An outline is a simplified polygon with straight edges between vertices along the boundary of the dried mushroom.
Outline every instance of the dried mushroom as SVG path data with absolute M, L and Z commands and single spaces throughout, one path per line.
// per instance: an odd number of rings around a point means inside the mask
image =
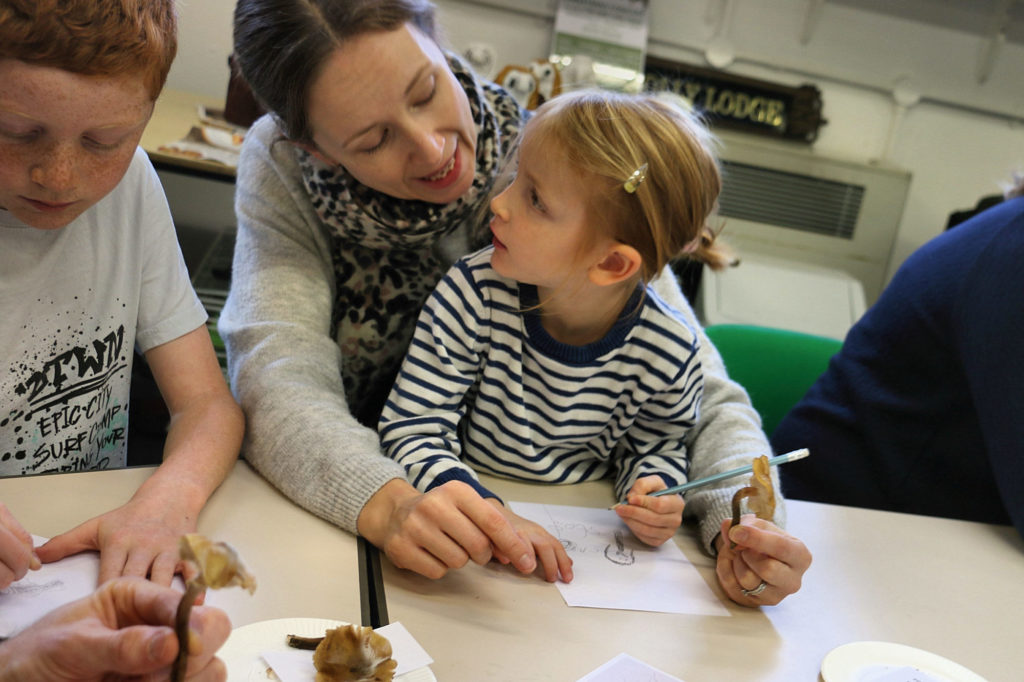
M 737 491 L 732 498 L 732 508 L 733 514 L 732 525 L 739 525 L 742 513 L 742 502 L 746 498 L 748 509 L 759 518 L 770 521 L 774 520 L 775 507 L 776 503 L 773 484 L 771 478 L 769 461 L 767 456 L 763 455 L 753 459 L 753 469 L 749 485 Z
M 232 586 L 240 586 L 252 594 L 256 588 L 255 578 L 246 570 L 237 553 L 231 546 L 222 542 L 213 542 L 199 534 L 189 534 L 182 536 L 179 545 L 179 551 L 182 560 L 192 563 L 200 572 L 195 581 L 210 589 L 219 589 Z
M 351 624 L 328 630 L 316 649 L 313 656 L 314 665 L 317 671 L 316 682 L 392 682 L 397 663 L 392 657 L 391 643 L 371 628 Z
M 179 654 L 172 667 L 171 682 L 181 682 L 185 677 L 188 653 L 190 648 L 189 625 L 191 608 L 202 591 L 208 588 L 217 589 L 238 585 L 252 594 L 256 588 L 256 580 L 243 565 L 236 551 L 224 542 L 213 542 L 200 534 L 186 534 L 179 539 L 179 555 L 182 560 L 192 565 L 197 570 L 197 576 L 186 583 L 186 591 L 177 608 L 175 628 L 179 643 Z

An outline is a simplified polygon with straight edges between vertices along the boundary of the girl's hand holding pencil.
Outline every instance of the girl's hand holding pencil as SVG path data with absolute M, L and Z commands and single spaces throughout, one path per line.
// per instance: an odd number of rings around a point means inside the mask
M 648 493 L 648 495 L 655 497 L 673 494 L 678 494 L 699 487 L 727 479 L 751 473 L 753 469 L 753 464 L 706 477 L 675 486 Z M 768 466 L 775 466 L 805 458 L 811 453 L 805 448 L 769 458 Z M 611 506 L 612 510 L 628 502 L 621 502 Z
M 671 538 L 681 525 L 684 502 L 680 495 L 663 496 L 667 486 L 664 480 L 658 474 L 638 478 L 627 494 L 627 500 L 633 502 L 617 505 L 613 508 L 638 539 L 651 546 L 659 546 Z

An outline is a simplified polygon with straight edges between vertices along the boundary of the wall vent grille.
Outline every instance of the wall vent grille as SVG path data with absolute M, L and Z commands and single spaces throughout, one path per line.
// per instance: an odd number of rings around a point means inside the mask
M 719 212 L 721 216 L 769 224 L 801 231 L 849 239 L 853 238 L 865 191 L 862 186 L 721 159 L 723 186 L 719 199 Z

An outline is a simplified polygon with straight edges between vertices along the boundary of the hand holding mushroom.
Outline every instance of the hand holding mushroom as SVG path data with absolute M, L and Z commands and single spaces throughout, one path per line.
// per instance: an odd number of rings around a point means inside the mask
M 722 520 L 721 534 L 716 541 L 717 555 L 716 571 L 719 583 L 731 600 L 745 606 L 772 606 L 800 589 L 803 575 L 810 566 L 812 557 L 804 543 L 775 524 L 774 517 L 776 500 L 766 455 L 754 459 L 750 485 L 739 490 L 733 497 L 733 518 Z M 743 501 L 754 514 L 742 514 Z
M 256 589 L 256 580 L 246 569 L 234 549 L 222 542 L 213 542 L 199 534 L 188 534 L 181 537 L 179 547 L 180 556 L 183 561 L 190 563 L 197 572 L 196 577 L 187 581 L 187 589 L 180 602 L 176 616 L 176 632 L 179 643 L 179 654 L 172 669 L 171 682 L 181 682 L 185 677 L 187 660 L 190 649 L 197 645 L 188 627 L 191 609 L 197 598 L 206 588 L 217 589 L 236 585 L 248 590 L 251 595 Z

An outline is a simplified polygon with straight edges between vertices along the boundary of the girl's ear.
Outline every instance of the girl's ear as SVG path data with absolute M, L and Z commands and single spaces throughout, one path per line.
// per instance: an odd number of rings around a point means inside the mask
M 591 267 L 588 274 L 591 281 L 600 286 L 616 284 L 632 277 L 641 269 L 642 261 L 639 252 L 634 248 L 623 243 L 615 242 L 610 247 L 600 262 Z

